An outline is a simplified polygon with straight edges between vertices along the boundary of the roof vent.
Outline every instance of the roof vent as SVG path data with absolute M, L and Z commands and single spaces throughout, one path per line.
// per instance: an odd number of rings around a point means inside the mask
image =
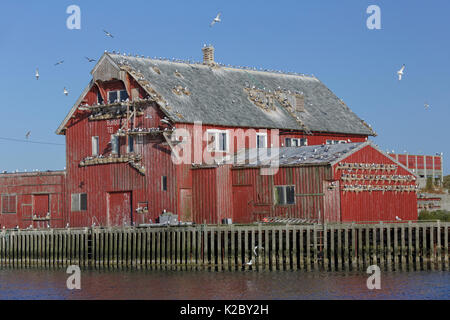
M 214 47 L 211 45 L 205 45 L 202 50 L 203 52 L 203 64 L 208 65 L 213 65 L 215 64 L 214 59 Z

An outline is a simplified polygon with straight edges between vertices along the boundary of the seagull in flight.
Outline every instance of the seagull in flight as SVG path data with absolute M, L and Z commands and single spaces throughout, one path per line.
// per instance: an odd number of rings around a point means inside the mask
M 88 61 L 88 62 L 92 63 L 90 62 L 94 62 L 97 60 L 93 59 L 89 58 L 90 57 L 85 57 Z
M 39 80 L 40 75 L 39 74 L 39 70 L 37 67 L 35 75 L 37 80 Z
M 64 63 L 64 60 L 60 60 L 62 61 L 58 61 L 56 64 L 55 62 L 55 66 L 57 66 Z
M 28 131 L 26 134 L 26 138 L 27 140 L 30 136 L 31 134 L 31 131 Z
M 107 37 L 115 38 L 114 37 L 112 34 L 105 30 L 103 30 Z
M 214 25 L 215 24 L 221 22 L 221 12 L 219 12 L 215 19 L 211 22 L 210 27 L 213 27 Z
M 426 110 L 427 108 L 427 111 L 430 107 L 431 106 L 427 103 L 424 104 Z
M 401 81 L 404 74 L 405 67 L 406 67 L 404 63 L 401 68 L 397 73 L 399 78 L 399 81 Z
M 67 96 L 68 96 L 69 92 L 66 88 L 65 86 L 64 89 L 63 93 Z

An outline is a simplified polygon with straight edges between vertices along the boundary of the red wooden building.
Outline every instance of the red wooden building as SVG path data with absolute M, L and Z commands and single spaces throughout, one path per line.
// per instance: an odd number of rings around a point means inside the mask
M 397 217 L 403 220 L 417 220 L 416 176 L 404 166 L 394 161 L 370 142 L 333 145 L 312 146 L 297 148 L 280 148 L 275 155 L 269 152 L 269 157 L 265 150 L 244 150 L 239 153 L 246 160 L 241 164 L 235 159 L 235 165 L 230 169 L 231 173 L 232 187 L 233 221 L 243 223 L 262 220 L 269 217 L 295 218 L 310 222 L 322 223 L 327 222 L 357 222 L 396 221 Z M 269 159 L 278 161 L 279 168 L 267 176 L 267 164 Z M 214 195 L 214 190 L 223 188 L 230 183 L 225 180 L 222 185 L 212 184 L 209 193 Z M 210 211 L 198 206 L 194 212 L 203 215 Z M 232 212 L 228 207 L 215 215 L 221 217 Z M 226 176 L 223 171 L 229 166 L 224 166 L 217 175 Z M 210 168 L 206 168 L 210 176 L 214 175 Z M 202 184 L 194 184 L 195 191 Z M 217 194 L 223 194 L 221 190 Z
M 222 219 L 235 217 L 237 221 L 254 221 L 268 210 L 263 206 L 269 204 L 270 184 L 259 184 L 269 188 L 259 191 L 260 209 L 250 215 L 238 213 L 246 192 L 239 179 L 263 179 L 249 173 L 249 177 L 240 177 L 246 171 L 226 163 L 240 150 L 286 147 L 299 150 L 306 146 L 327 144 L 334 148 L 351 143 L 363 143 L 376 133 L 315 77 L 224 66 L 213 61 L 214 52 L 212 47 L 204 47 L 204 64 L 134 57 L 106 52 L 92 71 L 92 79 L 59 127 L 56 133 L 66 137 L 67 168 L 64 181 L 60 186 L 64 191 L 62 217 L 72 227 L 97 225 L 108 226 L 139 224 L 154 221 L 165 210 L 177 213 L 182 221 L 220 223 Z M 321 193 L 326 182 L 334 177 L 334 173 L 324 167 L 303 169 L 301 193 Z M 292 213 L 318 220 L 317 208 L 322 217 L 328 206 L 315 198 L 298 212 L 291 208 Z M 346 196 L 340 197 L 347 213 L 353 210 L 352 219 L 363 206 L 359 203 L 351 209 L 347 208 Z M 270 214 L 286 214 L 283 209 L 273 209 Z M 378 215 L 360 217 L 375 220 Z M 281 182 L 287 177 L 273 176 Z M 346 221 L 346 216 L 341 214 L 340 219 Z M 282 167 L 281 172 L 292 172 Z M 316 174 L 322 177 L 319 183 Z
M 64 214 L 65 202 L 65 172 L 61 171 L 55 172 L 11 173 L 4 174 L 0 174 L 0 185 L 1 205 L 0 228 L 13 228 L 17 226 L 21 228 L 27 228 L 31 226 L 35 228 L 43 228 L 48 226 L 57 227 L 61 227 L 65 226 L 65 218 Z

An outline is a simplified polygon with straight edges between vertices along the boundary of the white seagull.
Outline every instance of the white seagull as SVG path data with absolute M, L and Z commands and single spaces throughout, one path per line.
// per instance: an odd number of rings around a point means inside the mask
M 402 219 L 397 216 L 396 217 L 397 222 L 398 221 L 402 221 Z
M 221 12 L 219 12 L 215 19 L 211 22 L 210 27 L 213 27 L 214 25 L 215 24 L 221 22 Z
M 404 74 L 405 67 L 406 67 L 404 63 L 401 68 L 397 73 L 399 78 L 399 81 L 401 81 Z
M 40 75 L 39 74 L 39 70 L 37 67 L 35 75 L 37 80 L 39 80 Z
M 69 92 L 64 86 L 64 90 L 63 93 L 67 96 L 68 96 Z
M 431 106 L 427 103 L 424 104 L 426 110 L 427 108 L 427 111 L 430 107 Z
M 103 30 L 107 37 L 115 38 L 114 37 L 112 34 L 105 30 Z

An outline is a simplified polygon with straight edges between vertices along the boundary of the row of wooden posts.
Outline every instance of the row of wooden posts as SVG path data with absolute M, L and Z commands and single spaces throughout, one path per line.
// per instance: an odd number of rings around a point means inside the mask
M 155 269 L 237 271 L 315 270 L 338 271 L 366 270 L 368 266 L 377 265 L 383 270 L 392 271 L 435 270 L 449 270 L 449 258 L 448 237 L 450 223 L 438 222 L 434 223 L 407 223 L 366 225 L 350 224 L 322 225 L 291 225 L 205 226 L 106 229 L 98 228 L 37 230 L 27 231 L 3 231 L 0 235 L 0 265 L 4 267 L 32 267 L 53 268 L 77 265 L 83 268 L 112 269 L 116 268 L 133 269 Z

